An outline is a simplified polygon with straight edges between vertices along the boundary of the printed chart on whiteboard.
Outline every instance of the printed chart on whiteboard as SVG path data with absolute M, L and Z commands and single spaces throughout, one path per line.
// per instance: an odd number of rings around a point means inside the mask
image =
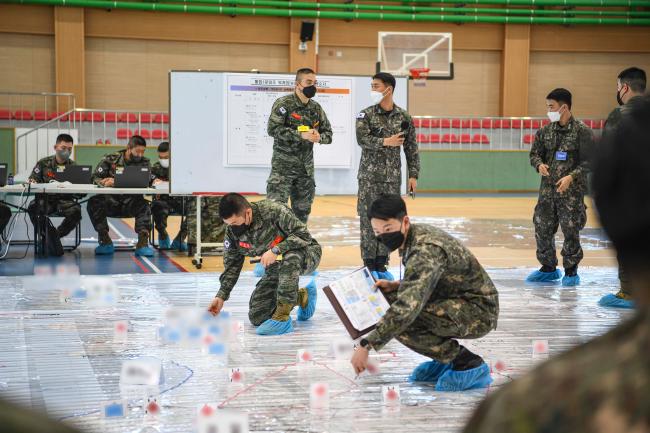
M 267 125 L 272 106 L 275 100 L 294 91 L 294 76 L 281 74 L 250 74 L 228 73 L 224 82 L 226 98 L 224 98 L 224 116 L 225 132 L 224 161 L 226 166 L 257 167 L 270 167 L 274 139 L 267 134 Z M 318 76 L 318 92 L 314 98 L 323 108 L 332 126 L 333 134 L 333 142 L 328 145 L 314 144 L 314 159 L 316 167 L 327 168 L 350 168 L 352 161 L 352 147 L 356 145 L 354 137 L 354 118 L 352 97 L 353 89 L 353 79 L 348 77 Z

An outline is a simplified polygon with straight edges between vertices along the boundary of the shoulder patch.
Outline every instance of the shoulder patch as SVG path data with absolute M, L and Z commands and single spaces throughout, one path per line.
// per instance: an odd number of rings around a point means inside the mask
M 224 242 L 224 247 L 225 249 L 229 249 L 230 247 L 230 241 L 227 239 L 225 239 Z
M 283 115 L 287 113 L 287 110 L 282 106 L 280 107 L 279 107 L 278 111 Z
M 35 167 L 34 171 L 35 173 L 39 173 L 40 172 L 40 168 L 39 167 Z
M 357 119 L 361 119 L 365 118 L 365 114 L 367 113 L 363 112 L 359 112 L 356 117 Z
M 103 172 L 103 168 L 101 167 L 100 167 L 96 170 L 100 173 Z

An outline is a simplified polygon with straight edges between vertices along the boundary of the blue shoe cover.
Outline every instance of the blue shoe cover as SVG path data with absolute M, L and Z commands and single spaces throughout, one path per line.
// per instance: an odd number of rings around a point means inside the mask
M 179 241 L 178 239 L 174 239 L 171 244 L 169 249 L 183 251 L 187 251 L 188 245 L 187 247 L 187 243 Z
M 460 391 L 479 388 L 484 388 L 491 384 L 493 380 L 490 375 L 489 367 L 484 362 L 478 367 L 463 371 L 458 371 L 451 369 L 442 374 L 438 380 L 435 387 L 435 391 Z
M 546 282 L 555 281 L 560 279 L 562 275 L 559 269 L 554 270 L 556 271 L 550 272 L 542 272 L 538 270 L 531 273 L 526 279 L 526 281 L 531 282 Z
M 138 256 L 152 257 L 154 254 L 154 252 L 152 248 L 148 246 L 144 247 L 138 248 L 135 251 L 135 255 Z
M 372 271 L 371 274 L 376 280 L 380 280 L 381 279 L 390 281 L 394 281 L 394 276 L 388 271 L 384 272 Z
M 636 308 L 634 301 L 620 298 L 613 294 L 609 294 L 604 296 L 599 300 L 598 304 L 603 307 L 623 308 L 630 309 Z
M 260 263 L 256 263 L 255 267 L 253 272 L 256 277 L 261 277 L 265 275 L 265 270 L 264 266 Z
M 98 245 L 95 249 L 95 254 L 98 255 L 110 255 L 114 254 L 115 249 L 113 244 L 109 244 L 102 244 Z
M 451 368 L 451 363 L 445 364 L 433 360 L 426 362 L 422 363 L 417 367 L 413 371 L 409 377 L 409 382 L 436 382 L 442 374 Z
M 562 279 L 562 286 L 566 286 L 568 287 L 572 286 L 576 286 L 580 284 L 580 279 L 579 275 L 576 274 L 575 276 L 567 276 L 565 275 Z
M 307 306 L 303 309 L 302 307 L 298 306 L 297 317 L 297 321 L 305 321 L 310 319 L 313 315 L 316 309 L 317 293 L 317 289 L 315 281 L 315 277 L 313 277 L 306 287 L 308 295 L 308 301 Z
M 259 326 L 255 332 L 259 335 L 280 335 L 289 333 L 293 332 L 293 328 L 292 324 L 291 319 L 284 321 L 277 321 L 272 319 L 268 319 Z
M 170 249 L 170 247 L 171 245 L 169 236 L 163 239 L 159 239 L 159 248 L 162 249 Z

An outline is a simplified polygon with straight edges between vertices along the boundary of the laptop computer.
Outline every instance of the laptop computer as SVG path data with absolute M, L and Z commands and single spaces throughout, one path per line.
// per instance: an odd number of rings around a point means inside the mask
M 119 188 L 145 188 L 149 187 L 150 179 L 150 167 L 140 166 L 126 166 L 121 172 L 117 171 L 115 175 L 114 187 Z
M 8 171 L 8 164 L 6 163 L 0 163 L 0 187 L 4 187 L 7 183 Z
M 64 168 L 64 171 L 58 172 L 58 170 L 55 174 L 55 180 L 62 182 L 69 182 L 73 184 L 90 184 L 92 175 L 92 166 L 88 165 L 69 165 Z

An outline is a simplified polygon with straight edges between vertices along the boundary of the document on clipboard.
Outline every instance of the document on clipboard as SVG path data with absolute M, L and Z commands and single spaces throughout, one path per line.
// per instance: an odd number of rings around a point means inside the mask
M 390 306 L 381 291 L 374 288 L 375 281 L 368 269 L 364 267 L 353 272 L 327 286 L 323 290 L 351 337 L 356 339 L 374 329 L 379 320 L 383 317 Z

